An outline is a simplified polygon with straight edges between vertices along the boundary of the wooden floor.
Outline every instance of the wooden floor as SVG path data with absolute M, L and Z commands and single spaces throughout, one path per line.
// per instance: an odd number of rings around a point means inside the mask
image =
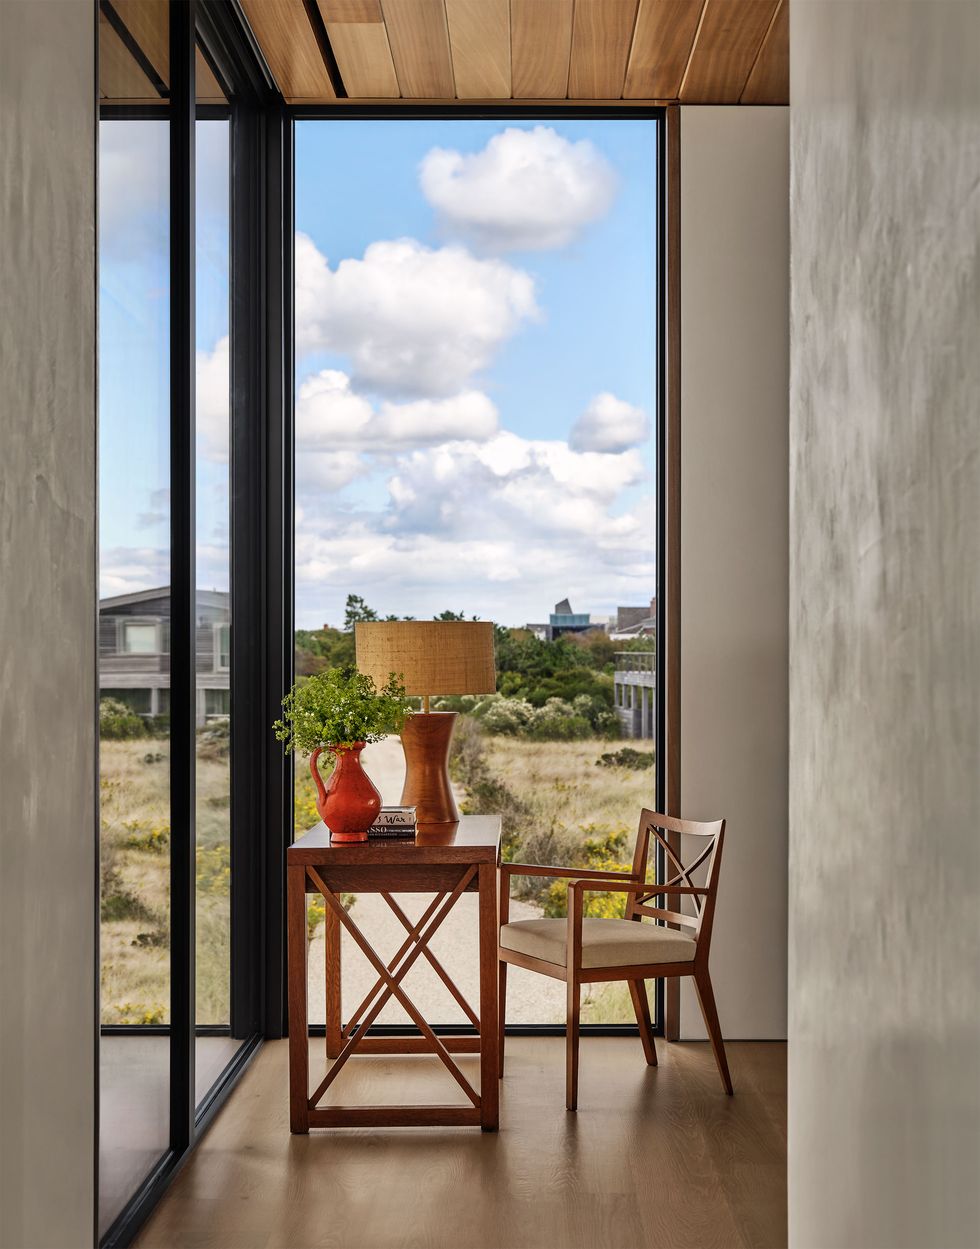
M 646 1068 L 637 1039 L 584 1037 L 579 1112 L 564 1111 L 563 1039 L 509 1038 L 498 1135 L 471 1129 L 337 1130 L 291 1138 L 288 1129 L 286 1042 L 268 1043 L 135 1243 L 142 1249 L 561 1249 L 704 1249 L 749 1246 L 777 1249 L 786 1245 L 785 1045 L 773 1043 L 731 1043 L 728 1051 L 736 1093 L 732 1099 L 723 1095 L 707 1043 L 659 1044 L 660 1068 Z M 455 1086 L 434 1058 L 371 1057 L 354 1058 L 337 1084 L 342 1101 L 446 1101 Z M 311 1073 L 322 1070 L 322 1041 L 312 1041 Z M 464 1057 L 460 1063 L 471 1071 L 477 1060 Z

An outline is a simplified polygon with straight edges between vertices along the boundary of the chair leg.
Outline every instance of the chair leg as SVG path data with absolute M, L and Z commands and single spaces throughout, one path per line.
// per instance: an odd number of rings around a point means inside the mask
M 574 1112 L 577 1108 L 579 1056 L 580 1009 L 580 986 L 576 977 L 570 977 L 567 981 L 566 1057 L 566 1109 Z
M 656 1067 L 658 1063 L 650 1013 L 644 980 L 630 980 L 628 984 L 645 1057 L 647 1065 Z
M 732 1095 L 733 1089 L 711 983 L 707 968 L 694 973 L 695 986 L 706 1028 L 709 1034 L 716 1062 L 723 1086 L 727 1094 Z
M 507 970 L 507 963 L 501 960 L 498 963 L 498 1078 L 502 1078 L 504 1071 L 505 1027 Z

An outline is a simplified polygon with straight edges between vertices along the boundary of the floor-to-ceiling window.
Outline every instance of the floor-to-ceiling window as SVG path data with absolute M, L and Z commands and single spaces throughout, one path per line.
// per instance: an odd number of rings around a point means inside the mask
M 236 423 L 256 425 L 255 411 L 232 403 L 233 360 L 250 352 L 257 318 L 231 314 L 234 218 L 247 219 L 259 188 L 233 185 L 233 144 L 245 152 L 250 141 L 237 99 L 213 61 L 193 6 L 170 6 L 160 0 L 100 3 L 99 268 L 100 312 L 100 586 L 101 1002 L 99 1232 L 125 1238 L 133 1200 L 179 1161 L 258 1028 L 256 995 L 241 992 L 233 1012 L 235 970 L 255 956 L 260 908 L 240 889 L 245 941 L 233 942 L 234 846 L 250 835 L 232 826 L 233 555 L 232 448 Z M 201 5 L 199 20 L 215 16 Z
M 295 548 L 296 664 L 298 675 L 353 661 L 353 623 L 374 618 L 479 618 L 496 624 L 497 691 L 492 696 L 444 699 L 433 706 L 459 712 L 452 772 L 462 810 L 502 813 L 507 858 L 605 868 L 629 862 L 640 808 L 656 802 L 656 433 L 658 409 L 658 123 L 655 118 L 577 117 L 568 112 L 535 119 L 453 118 L 310 119 L 296 122 L 295 355 Z M 563 1021 L 564 986 L 513 968 L 507 1020 L 517 1025 Z M 475 992 L 475 922 L 463 899 L 437 939 L 438 953 L 460 985 Z M 399 800 L 404 766 L 397 738 L 366 749 L 363 762 L 388 803 Z M 565 886 L 525 877 L 513 902 L 512 917 L 565 914 Z M 583 1002 L 583 1021 L 632 1024 L 633 1011 L 625 985 L 593 987 Z M 429 1018 L 450 1024 L 465 1017 L 422 962 L 411 973 Z M 380 942 L 403 935 L 381 900 L 363 894 L 352 905 Z M 322 1006 L 322 911 L 310 909 L 311 1019 Z M 296 765 L 295 826 L 300 832 L 317 821 L 308 769 Z M 344 1000 L 357 1001 L 374 977 L 352 947 L 344 958 Z M 622 914 L 623 900 L 597 897 L 588 902 L 594 914 Z M 381 1020 L 407 1022 L 392 1002 Z
M 169 717 L 170 549 L 169 120 L 164 117 L 103 120 L 100 124 L 100 412 L 100 595 L 99 618 L 101 872 L 101 1116 L 100 1221 L 103 1232 L 169 1144 L 170 1055 L 166 1031 L 170 1010 L 170 740 Z
M 230 1035 L 231 719 L 231 560 L 229 448 L 230 440 L 230 312 L 229 304 L 230 222 L 230 122 L 227 117 L 198 118 L 196 129 L 196 589 L 196 809 L 195 934 L 196 1086 L 200 1097 L 217 1077 L 239 1043 Z

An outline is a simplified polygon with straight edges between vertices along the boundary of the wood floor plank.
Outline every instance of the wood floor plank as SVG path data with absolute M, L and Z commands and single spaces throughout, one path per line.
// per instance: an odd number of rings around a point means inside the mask
M 781 1249 L 785 1244 L 785 1135 L 778 1130 L 785 1099 L 785 1045 L 732 1043 L 728 1047 L 736 1096 L 724 1096 L 707 1043 L 660 1044 L 660 1067 L 647 1068 L 638 1039 L 585 1037 L 582 1042 L 579 1111 L 571 1115 L 564 1110 L 564 1041 L 560 1038 L 509 1037 L 507 1076 L 501 1083 L 501 1132 L 488 1134 L 468 1128 L 314 1130 L 307 1138 L 289 1136 L 286 1042 L 268 1042 L 135 1242 L 139 1249 L 533 1249 Z M 341 1101 L 444 1101 L 452 1084 L 438 1060 L 414 1056 L 352 1059 L 338 1083 Z M 310 1042 L 314 1074 L 324 1063 L 322 1038 Z M 461 1058 L 469 1077 L 476 1078 L 477 1059 Z

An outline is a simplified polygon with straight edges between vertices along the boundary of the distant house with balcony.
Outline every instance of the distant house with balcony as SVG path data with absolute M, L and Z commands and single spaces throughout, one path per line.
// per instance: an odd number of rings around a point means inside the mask
M 654 738 L 656 719 L 656 680 L 655 651 L 620 651 L 615 655 L 614 686 L 614 703 L 624 735 L 633 738 Z
M 99 672 L 100 696 L 116 698 L 145 718 L 170 714 L 170 590 L 168 586 L 101 599 L 99 607 Z M 227 716 L 230 710 L 230 604 L 228 592 L 198 590 L 196 598 L 196 721 L 199 727 L 216 718 Z

